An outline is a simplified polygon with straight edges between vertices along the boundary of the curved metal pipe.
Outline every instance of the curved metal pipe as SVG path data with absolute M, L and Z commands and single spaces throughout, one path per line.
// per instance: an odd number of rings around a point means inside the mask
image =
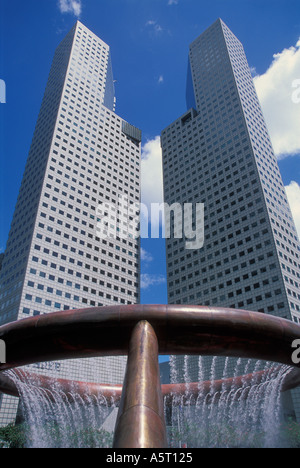
M 71 399 L 70 392 L 77 393 L 83 398 L 86 396 L 104 397 L 108 406 L 113 405 L 117 405 L 120 401 L 122 394 L 123 385 L 110 385 L 61 379 L 57 379 L 17 369 L 14 371 L 20 380 L 35 381 L 39 388 L 54 389 L 58 389 Z M 176 396 L 180 400 L 180 404 L 184 403 L 184 398 L 187 393 L 189 397 L 197 399 L 200 394 L 205 396 L 211 392 L 212 386 L 211 380 L 198 383 L 180 384 L 162 384 L 161 387 L 163 397 L 166 405 L 176 404 Z M 217 380 L 213 382 L 213 389 L 217 392 L 232 388 L 233 383 L 237 388 L 253 384 L 259 384 L 265 377 L 267 371 L 261 371 L 254 373 L 233 378 Z M 19 393 L 18 388 L 13 379 L 3 373 L 0 373 L 0 392 L 19 398 Z M 283 379 L 281 390 L 282 393 L 300 386 L 300 369 L 294 368 Z
M 300 367 L 300 363 L 296 365 L 291 360 L 292 351 L 291 346 L 294 340 L 300 339 L 300 326 L 290 321 L 261 313 L 233 309 L 175 305 L 132 305 L 124 306 L 99 307 L 74 311 L 64 311 L 26 319 L 0 326 L 0 338 L 6 342 L 7 362 L 0 365 L 0 371 L 29 364 L 60 359 L 96 357 L 101 356 L 127 355 L 131 332 L 138 321 L 147 320 L 152 326 L 157 336 L 159 345 L 159 354 L 166 355 L 172 354 L 183 355 L 220 355 L 234 357 L 255 358 Z
M 77 381 L 55 378 L 28 372 L 21 369 L 15 369 L 14 372 L 19 380 L 37 386 L 37 388 L 41 388 L 49 390 L 49 397 L 51 401 L 51 392 L 59 391 L 65 394 L 66 398 L 70 401 L 74 400 L 71 393 L 75 393 L 79 395 L 83 398 L 87 396 L 103 397 L 106 401 L 108 407 L 116 404 L 120 401 L 122 392 L 122 385 L 111 385 Z M 16 397 L 20 397 L 18 387 L 13 378 L 0 371 L 0 392 Z M 55 398 L 52 399 L 55 403 Z

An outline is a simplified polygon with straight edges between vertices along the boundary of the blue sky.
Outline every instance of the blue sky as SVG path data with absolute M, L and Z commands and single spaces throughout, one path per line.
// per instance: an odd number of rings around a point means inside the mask
M 143 130 L 143 166 L 144 196 L 149 199 L 161 196 L 160 150 L 158 137 L 163 129 L 186 111 L 185 93 L 187 62 L 189 44 L 218 18 L 222 18 L 243 44 L 254 76 L 258 92 L 270 131 L 284 181 L 292 206 L 297 226 L 300 222 L 300 102 L 292 102 L 293 83 L 300 78 L 300 27 L 299 0 L 46 0 L 0 0 L 0 78 L 6 82 L 6 104 L 0 104 L 0 208 L 1 217 L 0 238 L 0 253 L 4 250 L 29 148 L 55 48 L 78 18 L 111 47 L 114 77 L 116 81 L 117 114 Z M 167 303 L 166 287 L 164 241 L 160 239 L 143 239 L 142 244 L 142 303 Z

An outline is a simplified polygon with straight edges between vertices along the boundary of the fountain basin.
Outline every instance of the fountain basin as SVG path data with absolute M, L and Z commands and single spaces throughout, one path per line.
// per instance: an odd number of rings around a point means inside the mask
M 0 327 L 0 337 L 6 344 L 6 362 L 0 365 L 0 372 L 33 363 L 65 359 L 129 355 L 115 432 L 114 447 L 131 448 L 166 447 L 166 430 L 163 412 L 163 393 L 159 378 L 158 355 L 182 355 L 221 356 L 254 359 L 278 363 L 298 368 L 286 384 L 286 388 L 292 388 L 299 384 L 299 373 L 300 363 L 293 362 L 293 343 L 300 338 L 300 326 L 288 320 L 260 313 L 234 309 L 175 305 L 132 305 L 128 306 L 112 306 L 60 312 L 26 319 Z M 172 400 L 175 394 L 182 396 L 188 387 L 195 397 L 205 386 L 190 383 L 186 386 L 174 385 L 165 389 Z M 255 375 L 240 377 L 243 388 L 248 377 L 250 381 Z M 228 382 L 221 380 L 216 384 L 223 388 Z M 107 394 L 118 389 L 106 388 Z M 206 387 L 211 389 L 211 382 L 206 382 Z M 247 396 L 247 392 L 244 387 L 242 395 Z M 216 393 L 212 401 L 216 401 Z

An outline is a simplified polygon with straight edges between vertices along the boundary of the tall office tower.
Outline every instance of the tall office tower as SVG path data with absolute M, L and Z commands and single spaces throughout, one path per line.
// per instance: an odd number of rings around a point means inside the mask
M 56 50 L 37 123 L 10 231 L 1 272 L 1 289 L 0 324 L 42 314 L 71 309 L 79 309 L 105 305 L 139 303 L 139 238 L 128 231 L 126 223 L 116 229 L 117 236 L 105 237 L 103 229 L 99 229 L 99 208 L 118 206 L 120 197 L 129 204 L 140 201 L 140 178 L 141 132 L 115 114 L 114 86 L 109 47 L 78 21 Z M 78 380 L 118 383 L 122 383 L 126 362 L 125 358 L 102 358 L 47 363 L 30 366 L 37 372 Z M 14 418 L 18 400 L 2 395 L 1 424 L 6 424 Z
M 175 203 L 201 203 L 205 204 L 204 221 L 204 246 L 197 250 L 186 250 L 185 239 L 166 239 L 168 288 L 168 303 L 179 304 L 195 304 L 253 310 L 285 318 L 300 323 L 300 294 L 299 241 L 278 166 L 242 44 L 219 18 L 215 23 L 190 45 L 187 85 L 187 112 L 164 130 L 161 136 L 163 160 L 165 202 L 171 205 Z M 300 402 L 299 393 L 293 391 L 295 413 L 300 421 Z M 191 371 L 192 379 L 197 379 L 197 359 Z M 177 363 L 183 367 L 183 360 L 178 358 Z

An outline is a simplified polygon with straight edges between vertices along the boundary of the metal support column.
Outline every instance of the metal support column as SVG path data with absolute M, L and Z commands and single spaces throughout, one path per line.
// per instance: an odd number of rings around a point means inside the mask
M 164 412 L 163 399 L 161 389 L 158 356 L 158 344 L 156 335 L 151 325 L 146 321 L 141 321 L 135 327 L 132 334 L 129 347 L 128 360 L 121 401 L 115 431 L 113 448 L 167 448 L 166 426 L 164 416 Z

